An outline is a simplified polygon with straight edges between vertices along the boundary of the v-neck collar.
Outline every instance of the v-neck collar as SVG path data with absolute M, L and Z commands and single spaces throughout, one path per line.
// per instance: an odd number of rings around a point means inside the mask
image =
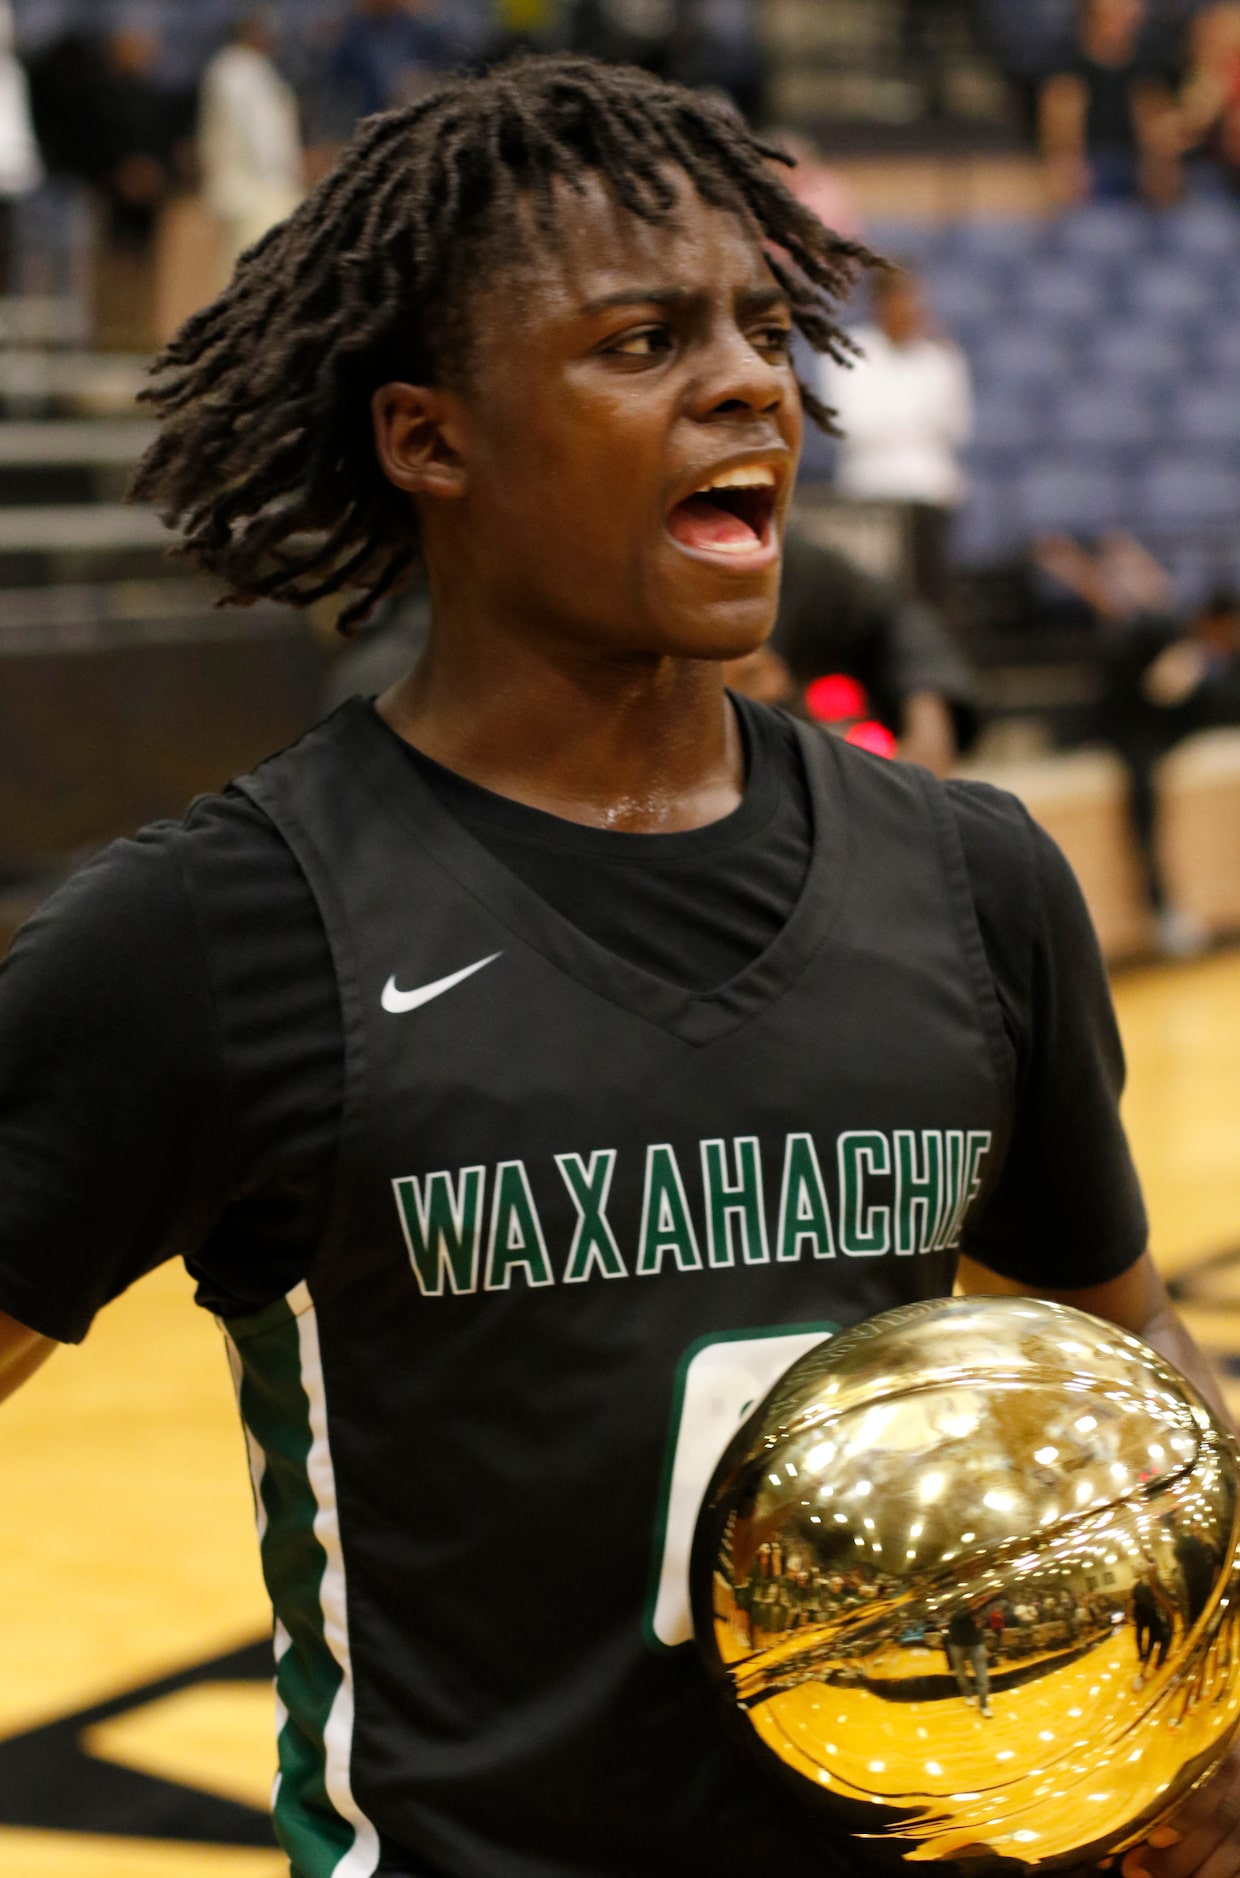
M 839 779 L 839 769 L 824 734 L 804 725 L 796 727 L 809 784 L 813 821 L 811 854 L 802 890 L 784 925 L 760 955 L 726 983 L 705 993 L 669 984 L 600 944 L 542 898 L 455 818 L 408 759 L 400 737 L 378 714 L 372 702 L 358 697 L 342 707 L 337 719 L 384 809 L 414 835 L 442 869 L 518 939 L 571 978 L 613 1004 L 698 1046 L 725 1036 L 773 1005 L 801 976 L 825 940 L 841 901 L 849 847 L 842 791 L 829 788 L 828 771 Z

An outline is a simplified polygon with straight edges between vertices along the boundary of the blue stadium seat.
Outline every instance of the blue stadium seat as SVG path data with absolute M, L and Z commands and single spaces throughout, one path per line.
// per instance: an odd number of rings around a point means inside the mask
M 1102 326 L 1092 337 L 1085 365 L 1098 376 L 1148 388 L 1170 390 L 1187 375 L 1188 355 L 1183 345 L 1157 327 L 1118 324 Z
M 1066 334 L 1101 320 L 1108 307 L 1111 296 L 1108 282 L 1091 269 L 1057 266 L 1052 270 L 1031 272 L 1019 289 L 1019 303 L 1024 317 Z
M 1015 510 L 1026 533 L 1067 532 L 1088 537 L 1128 523 L 1131 506 L 1125 479 L 1101 469 L 1088 469 L 1063 456 L 1044 460 L 1020 478 L 1015 487 Z
M 1061 336 L 1036 328 L 1013 326 L 990 334 L 979 347 L 972 361 L 979 386 L 995 392 L 1015 392 L 1019 390 L 1043 394 L 1063 383 L 1071 375 L 1071 355 Z
M 1219 585 L 1220 570 L 1215 560 L 1201 543 L 1188 542 L 1171 545 L 1159 556 L 1169 573 L 1172 591 L 1172 603 L 1177 611 L 1190 612 L 1199 606 L 1213 588 Z
M 1202 335 L 1194 352 L 1200 375 L 1213 382 L 1225 382 L 1231 378 L 1240 377 L 1240 321 L 1226 316 Z
M 1154 539 L 1161 533 L 1190 534 L 1194 532 L 1233 528 L 1240 529 L 1240 472 L 1225 462 L 1199 454 L 1169 456 L 1151 465 L 1135 487 L 1135 516 L 1138 526 Z
M 1135 317 L 1145 323 L 1174 331 L 1205 325 L 1219 304 L 1214 268 L 1180 262 L 1158 262 L 1136 273 L 1128 284 L 1128 301 Z
M 1240 208 L 1224 201 L 1191 202 L 1158 217 L 1159 246 L 1169 259 L 1195 264 L 1215 262 L 1240 266 Z
M 1023 530 L 1014 509 L 1009 484 L 990 478 L 975 483 L 953 523 L 951 546 L 952 559 L 959 566 L 977 567 L 996 563 L 1017 552 L 1023 543 Z
M 999 220 L 961 220 L 945 227 L 935 260 L 940 267 L 1008 270 L 1027 266 L 1035 260 L 1044 244 L 1046 225 L 1034 217 Z
M 1054 224 L 1049 235 L 1049 244 L 1054 252 L 1067 258 L 1112 263 L 1135 262 L 1147 250 L 1155 236 L 1157 219 L 1150 210 L 1136 204 L 1114 203 L 1096 203 L 1074 210 Z
M 1167 407 L 1166 440 L 1174 448 L 1213 452 L 1240 467 L 1240 377 L 1219 382 L 1199 380 L 1179 389 Z
M 991 468 L 1001 466 L 1026 467 L 1054 436 L 1053 407 L 1046 397 L 988 394 L 978 398 L 970 453 L 976 466 Z
M 1132 388 L 1105 380 L 1095 384 L 1072 384 L 1064 387 L 1054 414 L 1054 434 L 1060 449 L 1085 452 L 1097 460 L 1109 460 L 1118 468 L 1129 467 L 1156 443 L 1159 434 L 1161 414 L 1157 404 L 1134 394 Z
M 927 283 L 927 299 L 933 313 L 944 330 L 967 345 L 970 340 L 981 336 L 1007 314 L 1008 304 L 1001 281 L 991 272 L 958 270 L 936 268 Z
M 939 224 L 922 221 L 882 221 L 866 226 L 864 241 L 877 255 L 921 269 L 930 266 L 941 251 L 943 244 L 943 232 Z

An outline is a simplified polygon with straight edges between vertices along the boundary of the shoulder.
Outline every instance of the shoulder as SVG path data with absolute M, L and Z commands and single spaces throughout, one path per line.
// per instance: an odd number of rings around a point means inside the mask
M 983 938 L 1008 947 L 1018 938 L 1024 946 L 1032 943 L 1040 915 L 1041 901 L 1049 881 L 1051 890 L 1071 875 L 1059 848 L 1014 794 L 980 781 L 953 779 L 940 784 L 961 844 Z
M 174 997 L 184 991 L 187 979 L 204 976 L 206 937 L 217 923 L 210 905 L 213 892 L 243 896 L 256 883 L 280 878 L 282 854 L 293 860 L 267 816 L 236 790 L 198 800 L 181 821 L 159 822 L 112 844 L 71 876 L 20 931 L 1 970 L 8 988 L 44 981 L 70 995 L 78 986 L 85 1006 L 95 1007 L 133 992 L 152 1000 L 163 987 Z
M 1068 891 L 1079 894 L 1071 868 L 1056 842 L 1034 819 L 1016 795 L 994 785 L 970 779 L 952 779 L 937 785 L 942 789 L 958 831 L 975 895 L 997 914 L 1018 895 L 1028 901 L 1027 911 L 1035 914 L 1049 896 L 1053 899 Z
M 1041 976 L 1061 956 L 1065 959 L 1084 946 L 1095 949 L 1089 916 L 1077 881 L 1063 852 L 1014 794 L 973 780 L 952 780 L 941 784 L 961 844 L 977 921 L 1006 1022 L 1019 1047 L 1024 1047 Z

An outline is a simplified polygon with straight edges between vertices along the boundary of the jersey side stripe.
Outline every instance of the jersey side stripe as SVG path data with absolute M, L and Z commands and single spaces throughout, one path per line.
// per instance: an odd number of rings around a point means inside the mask
M 354 1716 L 354 1694 L 348 1624 L 345 1571 L 341 1542 L 335 1479 L 328 1434 L 326 1400 L 319 1344 L 317 1314 L 311 1307 L 296 1318 L 302 1361 L 302 1380 L 309 1407 L 312 1443 L 307 1459 L 307 1474 L 318 1505 L 313 1529 L 327 1559 L 319 1588 L 326 1642 L 342 1674 L 325 1726 L 327 1794 L 338 1812 L 354 1827 L 354 1844 L 335 1867 L 331 1878 L 369 1878 L 378 1864 L 380 1852 L 377 1830 L 356 1804 L 351 1787 L 351 1762 Z
M 264 1452 L 242 1416 L 242 1425 L 246 1443 L 251 1478 L 258 1542 L 261 1550 L 267 1527 L 267 1516 L 262 1494 L 262 1481 L 266 1464 Z M 239 1409 L 241 1405 L 243 1366 L 237 1346 L 225 1329 L 225 1345 Z
M 353 1692 L 338 1519 L 317 1328 L 313 1309 L 294 1298 L 276 1322 L 229 1348 L 240 1374 L 240 1404 L 248 1445 L 262 1457 L 254 1467 L 264 1576 L 278 1616 L 275 1633 L 278 1769 L 273 1796 L 273 1824 L 296 1878 L 369 1878 L 379 1860 L 378 1834 L 353 1801 L 349 1771 L 352 1742 Z

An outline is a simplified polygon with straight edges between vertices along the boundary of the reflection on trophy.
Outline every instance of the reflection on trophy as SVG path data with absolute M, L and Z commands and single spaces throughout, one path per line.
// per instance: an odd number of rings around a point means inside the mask
M 708 1666 L 766 1761 L 795 1785 L 828 1832 L 887 1864 L 961 1860 L 980 1873 L 999 1860 L 1032 1866 L 1081 1864 L 1137 1842 L 1218 1765 L 1240 1721 L 1238 1456 L 1236 1446 L 1188 1382 L 1134 1336 L 1072 1309 L 1023 1299 L 974 1298 L 922 1303 L 888 1312 L 816 1348 L 788 1371 L 731 1444 L 706 1492 L 692 1564 L 695 1632 Z

